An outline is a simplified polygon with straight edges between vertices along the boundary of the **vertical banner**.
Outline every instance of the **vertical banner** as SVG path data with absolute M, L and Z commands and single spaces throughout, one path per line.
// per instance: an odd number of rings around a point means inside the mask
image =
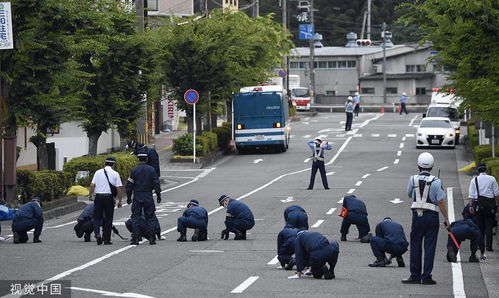
M 11 7 L 11 2 L 0 2 L 0 49 L 13 49 L 13 37 L 12 28 Z

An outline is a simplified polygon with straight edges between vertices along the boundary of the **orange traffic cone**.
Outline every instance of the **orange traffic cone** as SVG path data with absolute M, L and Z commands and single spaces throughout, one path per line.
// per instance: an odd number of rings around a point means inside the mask
M 380 113 L 384 113 L 384 106 L 381 106 L 381 108 Z

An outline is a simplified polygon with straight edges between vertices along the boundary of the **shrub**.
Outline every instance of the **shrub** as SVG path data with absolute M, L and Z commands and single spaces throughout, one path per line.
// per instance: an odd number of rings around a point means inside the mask
M 217 127 L 212 129 L 212 132 L 216 134 L 217 136 L 218 143 L 218 147 L 224 150 L 226 149 L 230 141 L 232 136 L 231 133 L 231 128 L 229 127 L 223 126 L 221 127 Z
M 173 140 L 173 143 L 172 150 L 175 155 L 188 156 L 192 155 L 193 153 L 193 139 L 192 134 L 187 133 Z
M 476 128 L 475 125 L 475 121 L 470 119 L 470 120 L 467 121 L 467 133 L 471 148 L 472 148 L 479 145 L 478 133 Z
M 222 127 L 226 127 L 230 129 L 232 129 L 232 123 L 230 122 L 222 122 Z
M 209 154 L 209 139 L 203 136 L 196 136 L 196 151 L 197 155 L 206 155 L 208 152 Z
M 492 149 L 491 145 L 480 145 L 473 147 L 472 154 L 473 152 L 473 157 L 475 161 L 477 164 L 482 162 L 482 160 L 486 158 L 491 157 L 492 153 Z M 496 152 L 499 152 L 499 146 L 496 146 Z
M 18 187 L 18 193 L 20 196 L 23 203 L 27 202 L 35 196 L 39 196 L 44 201 L 50 201 L 65 193 L 65 190 L 70 186 L 68 176 L 66 173 L 47 170 L 48 171 L 18 171 L 17 179 Z
M 207 142 L 209 149 L 208 147 L 209 152 L 212 152 L 216 150 L 217 148 L 218 143 L 217 134 L 213 132 L 210 132 L 206 131 L 202 133 L 203 137 L 207 139 L 209 141 Z

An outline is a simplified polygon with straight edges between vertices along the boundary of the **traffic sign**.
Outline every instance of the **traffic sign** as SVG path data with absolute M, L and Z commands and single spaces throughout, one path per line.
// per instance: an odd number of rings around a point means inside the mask
M 285 76 L 286 78 L 286 71 L 284 70 L 280 70 L 278 74 L 279 76 L 284 78 Z
M 196 104 L 199 99 L 199 95 L 197 91 L 193 89 L 188 89 L 184 94 L 184 100 L 189 104 Z
M 314 24 L 299 24 L 299 39 L 312 39 L 315 33 Z

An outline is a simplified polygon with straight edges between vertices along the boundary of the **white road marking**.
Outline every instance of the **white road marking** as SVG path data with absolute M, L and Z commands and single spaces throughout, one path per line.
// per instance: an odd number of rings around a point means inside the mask
M 404 135 L 407 137 L 411 137 L 411 138 L 415 136 L 414 134 L 408 134 Z
M 315 138 L 318 138 L 322 140 L 326 139 L 328 136 L 329 135 L 325 135 L 321 134 Z
M 394 204 L 398 204 L 403 202 L 404 201 L 400 200 L 400 198 L 394 198 L 396 199 L 389 201 Z
M 189 250 L 189 252 L 196 253 L 222 253 L 225 251 L 221 250 Z
M 371 137 L 378 137 L 381 135 L 379 134 L 371 134 Z
M 318 220 L 313 226 L 312 224 L 312 228 L 316 228 L 320 226 L 324 221 L 325 220 Z
M 258 276 L 251 276 L 242 283 L 237 287 L 233 290 L 232 289 L 231 293 L 241 293 L 245 290 L 260 277 Z
M 329 176 L 334 174 L 336 172 L 330 172 L 326 173 L 326 176 Z
M 301 122 L 305 125 L 309 125 L 309 122 Z
M 78 222 L 76 221 L 72 221 L 70 222 L 54 226 L 46 227 L 42 230 L 49 229 L 57 228 L 69 225 Z
M 400 143 L 399 148 L 404 148 L 404 143 Z
M 451 263 L 452 272 L 453 280 L 453 289 L 454 297 L 465 298 L 466 296 L 464 288 L 463 276 L 462 271 L 461 265 L 460 252 L 458 252 L 457 257 L 457 263 Z M 450 186 L 447 189 L 448 214 L 449 223 L 455 221 L 454 208 L 453 194 L 453 190 Z
M 372 174 L 366 174 L 362 176 L 362 179 L 364 179 L 371 175 Z
M 103 296 L 125 297 L 138 298 L 154 298 L 153 296 L 149 296 L 135 293 L 120 293 L 107 291 L 92 289 L 76 287 L 70 287 L 71 290 L 81 291 L 95 293 L 100 294 Z
M 359 127 L 360 128 L 362 128 L 369 124 L 371 121 L 379 119 L 381 117 L 382 117 L 383 114 L 378 114 L 376 115 L 375 116 L 375 117 L 364 121 Z
M 206 176 L 214 170 L 217 168 L 212 168 L 208 169 L 202 170 L 204 171 L 200 174 L 195 177 L 197 178 L 202 178 Z
M 354 137 L 362 137 L 362 134 L 354 134 Z
M 394 164 L 398 164 L 399 163 L 399 159 L 395 159 L 394 162 Z
M 350 194 L 354 192 L 355 190 L 356 189 L 351 189 L 346 193 L 349 194 Z
M 307 138 L 307 139 L 312 137 L 310 136 L 312 135 L 307 135 L 303 136 L 303 138 Z
M 336 203 L 340 204 L 344 203 L 343 202 L 344 197 L 343 197 Z
M 400 149 L 398 152 L 397 150 L 397 156 L 401 156 L 402 152 Z
M 284 200 L 280 200 L 281 202 L 286 203 L 294 201 L 294 200 L 292 196 L 289 197 Z
M 291 133 L 290 138 L 295 138 L 296 136 L 292 134 Z
M 413 125 L 414 128 L 418 128 L 420 126 L 416 125 Z
M 255 164 L 256 164 L 263 161 L 263 159 L 256 159 L 252 162 Z
M 353 135 L 357 133 L 358 129 L 354 129 L 352 130 L 347 132 L 346 134 L 349 135 Z
M 356 186 L 360 186 L 361 185 L 363 181 L 357 181 L 355 185 Z
M 384 170 L 388 168 L 388 166 L 384 166 L 386 167 L 383 167 L 377 170 L 379 172 Z
M 393 138 L 398 136 L 396 135 L 398 134 L 388 134 L 388 137 L 393 137 Z
M 272 260 L 267 263 L 267 265 L 275 265 L 279 263 L 278 256 L 276 255 Z
M 417 119 L 418 115 L 416 115 L 410 122 L 408 125 L 408 126 L 412 126 L 415 120 Z
M 345 137 L 345 134 L 337 134 L 336 136 L 337 138 L 341 138 Z
M 334 211 L 338 208 L 332 208 L 325 214 L 330 215 L 334 213 Z
M 402 141 L 405 141 L 406 139 L 405 135 L 402 139 Z

